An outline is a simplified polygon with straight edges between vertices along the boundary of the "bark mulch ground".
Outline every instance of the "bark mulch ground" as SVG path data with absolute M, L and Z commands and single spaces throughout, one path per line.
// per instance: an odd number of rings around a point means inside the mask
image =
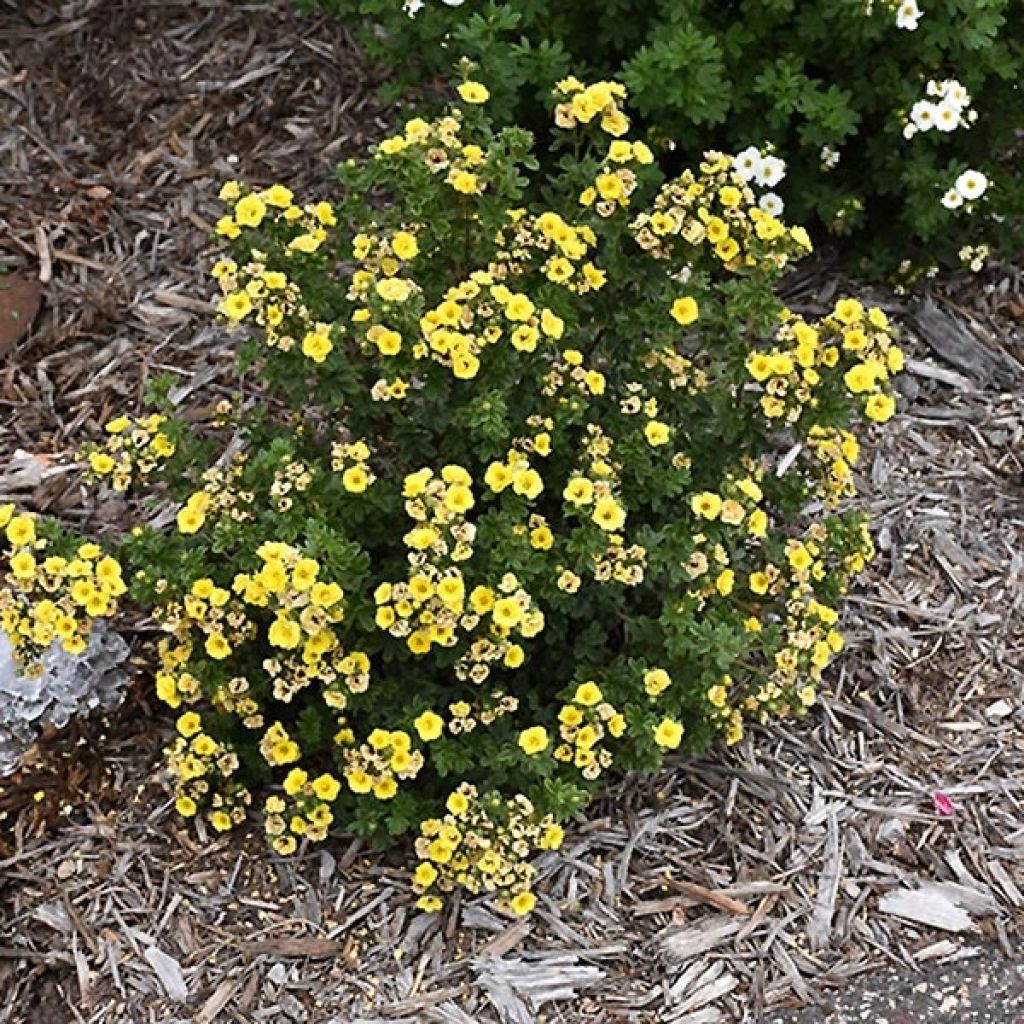
M 542 860 L 539 911 L 513 922 L 481 902 L 456 903 L 436 918 L 414 913 L 399 852 L 381 856 L 343 839 L 288 862 L 269 856 L 259 834 L 212 837 L 176 818 L 158 765 L 168 727 L 141 682 L 121 714 L 77 724 L 33 750 L 20 773 L 0 784 L 0 1021 L 21 1024 L 172 1022 L 635 1022 L 806 1021 L 819 1011 L 790 1009 L 832 999 L 881 977 L 977 977 L 968 965 L 1019 954 L 1024 905 L 1024 274 L 999 267 L 980 277 L 948 279 L 923 300 L 868 293 L 906 324 L 910 359 L 897 420 L 866 442 L 862 485 L 875 517 L 880 556 L 847 610 L 848 651 L 830 675 L 831 692 L 807 720 L 760 729 L 736 749 L 677 764 L 653 778 L 621 780 L 569 834 L 565 849 Z M 297 18 L 284 2 L 24 3 L 0 2 L 0 261 L 19 278 L 27 317 L 40 279 L 43 309 L 27 334 L 0 325 L 0 373 L 0 497 L 91 523 L 116 522 L 118 507 L 91 506 L 62 459 L 111 414 L 139 403 L 146 381 L 160 371 L 177 373 L 179 398 L 203 402 L 231 383 L 231 349 L 211 318 L 206 270 L 216 184 L 229 175 L 329 194 L 333 164 L 384 130 L 369 71 L 337 22 Z M 792 305 L 812 312 L 828 304 L 841 282 L 820 263 L 789 283 Z

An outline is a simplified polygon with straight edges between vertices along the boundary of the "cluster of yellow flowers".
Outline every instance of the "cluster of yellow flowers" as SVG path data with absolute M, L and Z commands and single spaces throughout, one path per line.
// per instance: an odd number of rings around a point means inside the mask
M 573 129 L 579 124 L 589 124 L 597 119 L 602 131 L 618 139 L 629 130 L 630 123 L 620 104 L 625 102 L 627 95 L 626 86 L 614 81 L 601 81 L 586 85 L 573 75 L 558 82 L 554 90 L 556 97 L 567 97 L 555 107 L 554 120 L 558 128 Z
M 290 253 L 312 254 L 327 240 L 326 228 L 336 226 L 337 220 L 333 207 L 329 202 L 323 201 L 301 207 L 295 204 L 293 191 L 281 184 L 275 184 L 260 192 L 243 193 L 241 185 L 235 181 L 227 181 L 220 187 L 219 198 L 222 202 L 232 204 L 232 213 L 220 217 L 215 227 L 216 233 L 231 240 L 238 238 L 243 229 L 282 224 L 301 229 L 301 233 L 293 235 L 286 245 L 286 251 Z
M 283 791 L 290 801 L 277 794 L 267 796 L 264 806 L 266 832 L 275 851 L 286 856 L 295 852 L 300 837 L 314 843 L 325 839 L 334 817 L 331 806 L 341 792 L 341 784 L 331 773 L 323 773 L 313 778 L 302 768 L 297 767 L 290 770 L 282 784 Z
M 353 494 L 362 494 L 375 482 L 376 477 L 368 464 L 371 454 L 369 446 L 362 440 L 350 442 L 334 442 L 331 447 L 331 470 L 340 475 L 342 484 L 346 491 Z
M 821 498 L 826 509 L 835 509 L 843 499 L 855 496 L 856 492 L 853 476 L 853 468 L 859 458 L 860 446 L 855 436 L 846 429 L 815 426 L 808 432 L 807 443 L 808 449 L 814 456 L 821 469 L 821 477 L 814 492 Z
M 252 799 L 250 791 L 235 778 L 239 765 L 237 754 L 227 745 L 218 741 L 203 731 L 201 717 L 195 712 L 187 711 L 177 721 L 178 736 L 166 752 L 168 769 L 175 778 L 175 808 L 184 817 L 194 817 L 201 806 L 206 808 L 206 818 L 217 831 L 223 832 L 243 823 Z
M 263 805 L 270 844 L 282 855 L 324 838 L 337 814 L 365 833 L 420 827 L 414 888 L 428 911 L 454 886 L 492 894 L 518 914 L 533 908 L 531 853 L 562 843 L 555 817 L 573 813 L 608 768 L 647 767 L 706 722 L 735 744 L 750 720 L 801 712 L 813 703 L 823 668 L 842 647 L 834 599 L 872 552 L 854 517 L 830 515 L 794 531 L 785 524 L 785 494 L 816 494 L 829 511 L 851 493 L 857 443 L 830 412 L 857 397 L 872 420 L 893 414 L 888 379 L 903 363 L 882 313 L 847 299 L 813 325 L 771 302 L 770 287 L 790 260 L 811 249 L 806 235 L 761 208 L 733 158 L 717 153 L 662 187 L 644 213 L 628 207 L 653 190 L 650 148 L 627 138 L 624 86 L 567 79 L 558 86 L 556 124 L 601 126 L 595 162 L 565 165 L 563 214 L 543 206 L 522 210 L 513 168 L 524 133 L 486 134 L 488 149 L 465 140 L 484 114 L 466 108 L 432 123 L 414 118 L 350 179 L 414 198 L 405 208 L 372 211 L 350 196 L 339 214 L 363 221 L 341 275 L 315 260 L 336 217 L 328 204 L 299 205 L 283 185 L 248 194 L 231 182 L 221 194 L 233 209 L 219 227 L 239 251 L 214 267 L 226 319 L 263 330 L 268 350 L 261 359 L 270 386 L 283 382 L 292 410 L 275 445 L 209 471 L 177 514 L 177 526 L 207 559 L 209 579 L 169 571 L 154 587 L 162 597 L 159 696 L 182 713 L 169 758 L 182 814 L 204 814 L 218 831 L 239 821 L 251 799 L 237 772 L 238 758 L 257 752 L 254 771 L 277 781 Z M 728 408 L 743 428 L 719 439 L 703 410 Z M 796 465 L 772 467 L 775 434 L 793 434 Z M 720 642 L 736 657 L 728 674 L 702 658 Z M 487 90 L 470 80 L 458 89 L 464 106 L 486 102 Z M 311 381 L 312 408 L 297 403 L 293 371 Z M 454 259 L 439 224 L 473 241 Z M 502 794 L 483 791 L 490 759 L 501 766 Z M 215 566 L 225 549 L 234 562 L 226 577 Z M 618 622 L 628 622 L 629 644 L 619 643 Z
M 410 780 L 416 777 L 424 765 L 424 756 L 421 751 L 412 749 L 410 734 L 403 730 L 388 730 L 377 728 L 370 732 L 365 742 L 357 746 L 350 746 L 343 750 L 345 765 L 344 776 L 350 790 L 357 795 L 371 794 L 377 800 L 384 801 L 392 799 L 398 791 L 398 780 Z M 432 731 L 427 724 L 421 721 L 420 733 Z
M 125 492 L 134 484 L 144 483 L 162 462 L 174 455 L 177 445 L 161 430 L 167 418 L 159 414 L 153 414 L 141 419 L 133 419 L 122 415 L 106 423 L 105 430 L 110 436 L 104 445 L 84 448 L 79 457 L 86 462 L 92 482 L 108 479 L 114 491 Z
M 479 145 L 463 143 L 459 137 L 461 126 L 461 112 L 456 112 L 432 124 L 421 118 L 413 118 L 405 124 L 403 133 L 382 140 L 376 151 L 377 158 L 390 157 L 404 152 L 436 175 L 443 175 L 446 183 L 457 193 L 464 196 L 475 196 L 483 193 L 488 185 L 485 175 L 487 155 Z
M 318 682 L 328 706 L 339 709 L 345 707 L 345 691 L 362 692 L 369 683 L 369 659 L 361 652 L 343 653 L 334 627 L 344 618 L 344 595 L 337 583 L 322 581 L 318 561 L 301 555 L 292 545 L 267 541 L 256 551 L 263 565 L 254 573 L 236 573 L 230 591 L 205 578 L 196 580 L 181 601 L 167 601 L 155 610 L 162 627 L 170 636 L 160 644 L 161 670 L 157 677 L 157 695 L 172 707 L 195 702 L 201 698 L 201 685 L 191 672 L 182 671 L 200 640 L 207 658 L 222 663 L 246 643 L 264 642 L 281 653 L 264 659 L 261 666 L 275 699 L 288 704 L 300 690 Z M 249 679 L 235 675 L 220 685 L 210 698 L 214 708 L 239 714 L 248 729 L 262 729 L 265 720 Z M 299 759 L 302 750 L 278 721 L 267 729 L 260 742 L 261 752 L 271 766 L 291 763 Z M 200 790 L 183 785 L 192 779 L 179 776 L 179 792 L 198 805 L 209 791 L 209 785 Z M 187 712 L 186 723 L 202 725 L 195 712 Z M 172 772 L 181 762 L 179 749 L 173 751 Z M 220 808 L 205 801 L 212 813 Z M 187 740 L 192 734 L 178 727 Z M 270 619 L 263 629 L 260 619 Z
M 559 849 L 565 836 L 563 830 L 550 815 L 538 819 L 532 802 L 522 793 L 505 801 L 494 795 L 481 795 L 473 785 L 465 782 L 448 796 L 445 817 L 423 820 L 415 847 L 420 861 L 413 875 L 414 890 L 421 894 L 417 906 L 430 912 L 441 908 L 442 900 L 438 894 L 450 892 L 458 885 L 473 894 L 494 893 L 499 897 L 498 904 L 520 915 L 528 914 L 537 903 L 530 886 L 537 869 L 526 860 L 534 851 Z
M 597 244 L 597 235 L 589 225 L 568 223 L 560 214 L 549 210 L 533 216 L 522 209 L 508 211 L 510 223 L 495 234 L 498 251 L 488 267 L 488 273 L 497 280 L 506 280 L 521 275 L 538 262 L 545 279 L 576 295 L 598 290 L 606 284 L 607 274 L 588 258 Z M 546 334 L 558 341 L 562 335 L 561 331 L 544 330 Z M 549 322 L 557 327 L 557 321 L 549 320 L 553 315 L 548 311 Z
M 578 685 L 571 701 L 562 706 L 558 713 L 559 731 L 562 743 L 555 747 L 553 754 L 556 760 L 574 765 L 587 780 L 596 779 L 613 761 L 612 751 L 600 745 L 606 735 L 614 739 L 621 737 L 626 730 L 626 721 L 623 715 L 606 700 L 596 682 L 588 681 Z
M 864 396 L 864 415 L 877 422 L 886 422 L 895 412 L 895 399 L 882 388 L 892 375 L 904 367 L 903 351 L 893 343 L 887 317 L 883 311 L 874 307 L 868 310 L 856 299 L 839 299 L 831 314 L 814 326 L 787 311 L 783 312 L 783 322 L 776 336 L 778 344 L 770 350 L 753 350 L 748 357 L 746 365 L 751 377 L 765 387 L 759 402 L 766 417 L 796 424 L 806 408 L 817 406 L 817 390 L 825 376 L 822 371 L 853 361 L 843 375 L 844 383 L 851 394 Z
M 648 211 L 639 214 L 632 222 L 631 229 L 640 247 L 659 259 L 679 262 L 678 239 L 691 247 L 707 246 L 726 268 L 734 271 L 744 266 L 765 265 L 781 269 L 795 256 L 800 256 L 812 251 L 812 244 L 805 230 L 798 226 L 790 227 L 757 205 L 752 189 L 734 167 L 733 157 L 711 151 L 700 165 L 700 178 L 688 170 L 662 187 Z
M 30 513 L 16 514 L 13 504 L 0 505 L 0 525 L 9 547 L 8 568 L 0 588 L 0 627 L 9 639 L 16 659 L 33 670 L 32 661 L 58 641 L 66 652 L 77 655 L 85 651 L 94 619 L 113 616 L 118 611 L 118 598 L 126 592 L 120 563 L 94 543 L 81 543 L 71 557 L 47 553 L 49 542 L 37 534 L 37 517 Z
M 240 267 L 234 260 L 220 259 L 211 271 L 223 294 L 218 310 L 231 325 L 239 324 L 252 315 L 254 322 L 261 327 L 268 347 L 284 352 L 290 352 L 298 342 L 304 355 L 317 363 L 322 363 L 333 349 L 330 326 L 314 318 L 304 302 L 300 288 L 284 271 L 267 269 L 267 253 L 253 247 L 250 251 L 250 260 Z
M 212 466 L 202 473 L 203 488 L 191 494 L 176 516 L 176 524 L 180 533 L 187 535 L 195 534 L 205 525 L 208 519 L 223 516 L 235 523 L 244 523 L 252 517 L 254 497 L 252 492 L 238 487 L 244 473 L 248 457 L 244 451 L 234 454 L 226 467 Z

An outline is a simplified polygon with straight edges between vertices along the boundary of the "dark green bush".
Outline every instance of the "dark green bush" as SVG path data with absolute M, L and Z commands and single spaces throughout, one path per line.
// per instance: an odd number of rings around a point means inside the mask
M 477 76 L 490 87 L 497 116 L 536 128 L 544 116 L 538 97 L 571 68 L 583 77 L 613 77 L 626 82 L 648 136 L 672 171 L 711 147 L 735 153 L 749 146 L 770 147 L 787 163 L 787 178 L 778 189 L 790 217 L 845 240 L 863 268 L 894 268 L 906 259 L 920 265 L 971 261 L 985 244 L 1012 257 L 1024 209 L 1024 176 L 1020 172 L 1021 76 L 1024 71 L 1024 4 L 1016 0 L 921 0 L 923 11 L 913 18 L 915 4 L 851 0 L 608 0 L 596 6 L 555 0 L 468 0 L 461 4 L 427 0 L 411 16 L 398 0 L 321 0 L 319 5 L 350 21 L 371 57 L 392 70 L 385 92 L 393 99 L 436 80 L 463 54 L 479 64 Z M 960 83 L 970 96 L 969 110 L 953 132 L 936 127 L 907 139 L 903 133 L 914 104 L 928 97 L 929 81 Z M 984 173 L 990 185 L 981 200 L 948 209 L 942 198 L 968 168 Z M 829 150 L 840 156 L 829 168 Z

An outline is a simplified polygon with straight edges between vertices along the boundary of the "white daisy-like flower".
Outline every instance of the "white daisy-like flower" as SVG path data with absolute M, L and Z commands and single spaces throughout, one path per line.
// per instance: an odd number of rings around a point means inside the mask
M 956 104 L 962 109 L 968 106 L 971 101 L 969 92 L 962 84 L 955 80 L 950 82 L 945 95 L 946 99 Z
M 947 209 L 953 210 L 959 207 L 963 204 L 963 198 L 956 188 L 950 188 L 944 195 L 941 201 L 942 205 Z
M 782 181 L 786 172 L 786 166 L 784 160 L 772 155 L 768 155 L 763 158 L 760 171 L 756 178 L 757 184 L 763 187 L 772 188 Z
M 762 166 L 762 156 L 758 148 L 754 146 L 749 146 L 734 157 L 733 164 L 734 170 L 746 181 L 752 181 L 760 174 Z
M 784 202 L 778 195 L 772 192 L 769 192 L 762 195 L 758 202 L 758 206 L 764 211 L 774 217 L 780 217 L 784 210 Z
M 960 174 L 955 183 L 955 190 L 964 200 L 972 201 L 981 197 L 988 187 L 988 179 L 983 173 L 970 169 Z
M 940 131 L 948 133 L 954 131 L 960 122 L 961 110 L 955 103 L 951 103 L 948 99 L 944 99 L 941 103 L 936 106 L 934 111 L 935 119 L 935 125 Z
M 905 0 L 898 7 L 896 15 L 896 24 L 898 28 L 910 31 L 916 30 L 923 13 L 915 0 Z
M 908 140 L 918 133 L 918 128 L 912 122 L 908 122 L 904 127 L 902 132 L 904 139 Z
M 922 99 L 916 102 L 911 109 L 910 114 L 910 120 L 919 131 L 927 131 L 934 127 L 937 119 L 937 109 L 936 105 L 927 100 Z

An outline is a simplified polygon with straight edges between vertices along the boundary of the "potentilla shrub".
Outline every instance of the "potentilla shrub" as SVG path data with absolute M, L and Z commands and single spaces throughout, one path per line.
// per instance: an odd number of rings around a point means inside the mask
M 412 84 L 432 81 L 463 53 L 478 62 L 501 116 L 535 123 L 548 83 L 574 69 L 590 75 L 622 77 L 642 118 L 645 139 L 669 168 L 696 161 L 708 147 L 735 154 L 751 148 L 784 162 L 788 177 L 769 172 L 756 181 L 819 239 L 838 236 L 861 269 L 917 269 L 936 263 L 978 265 L 994 250 L 1011 259 L 1019 252 L 1024 216 L 1024 177 L 1020 161 L 1024 70 L 1024 5 L 1016 0 L 748 0 L 622 0 L 597 6 L 556 0 L 410 0 L 318 0 L 353 25 L 370 55 L 391 70 L 385 87 L 393 99 Z
M 837 623 L 842 595 L 872 553 L 863 513 L 848 506 L 858 448 L 851 426 L 892 417 L 891 377 L 903 363 L 884 313 L 847 298 L 814 323 L 782 307 L 772 291 L 781 274 L 811 249 L 807 233 L 762 210 L 731 157 L 711 151 L 694 168 L 666 181 L 645 142 L 631 137 L 624 85 L 564 79 L 553 94 L 559 169 L 523 197 L 535 159 L 531 135 L 517 127 L 494 128 L 483 84 L 464 80 L 456 107 L 435 121 L 414 118 L 363 162 L 342 167 L 342 201 L 302 201 L 283 183 L 262 190 L 227 181 L 217 230 L 231 250 L 213 266 L 222 316 L 239 341 L 238 394 L 211 409 L 116 419 L 81 459 L 97 485 L 148 493 L 165 512 L 130 530 L 116 549 L 134 599 L 161 624 L 156 692 L 176 713 L 177 738 L 167 752 L 179 812 L 226 831 L 259 809 L 273 850 L 285 856 L 338 830 L 379 840 L 411 833 L 417 857 L 412 883 L 428 911 L 455 887 L 489 894 L 519 914 L 531 910 L 532 853 L 560 845 L 563 826 L 615 772 L 657 770 L 667 753 L 739 741 L 748 722 L 804 714 L 814 703 L 824 669 L 844 644 Z M 4 524 L 13 553 L 1 603 L 8 632 L 45 644 L 53 611 L 37 592 L 70 586 L 70 618 L 111 612 L 121 577 L 89 547 L 74 562 L 39 570 L 33 518 L 7 511 Z

